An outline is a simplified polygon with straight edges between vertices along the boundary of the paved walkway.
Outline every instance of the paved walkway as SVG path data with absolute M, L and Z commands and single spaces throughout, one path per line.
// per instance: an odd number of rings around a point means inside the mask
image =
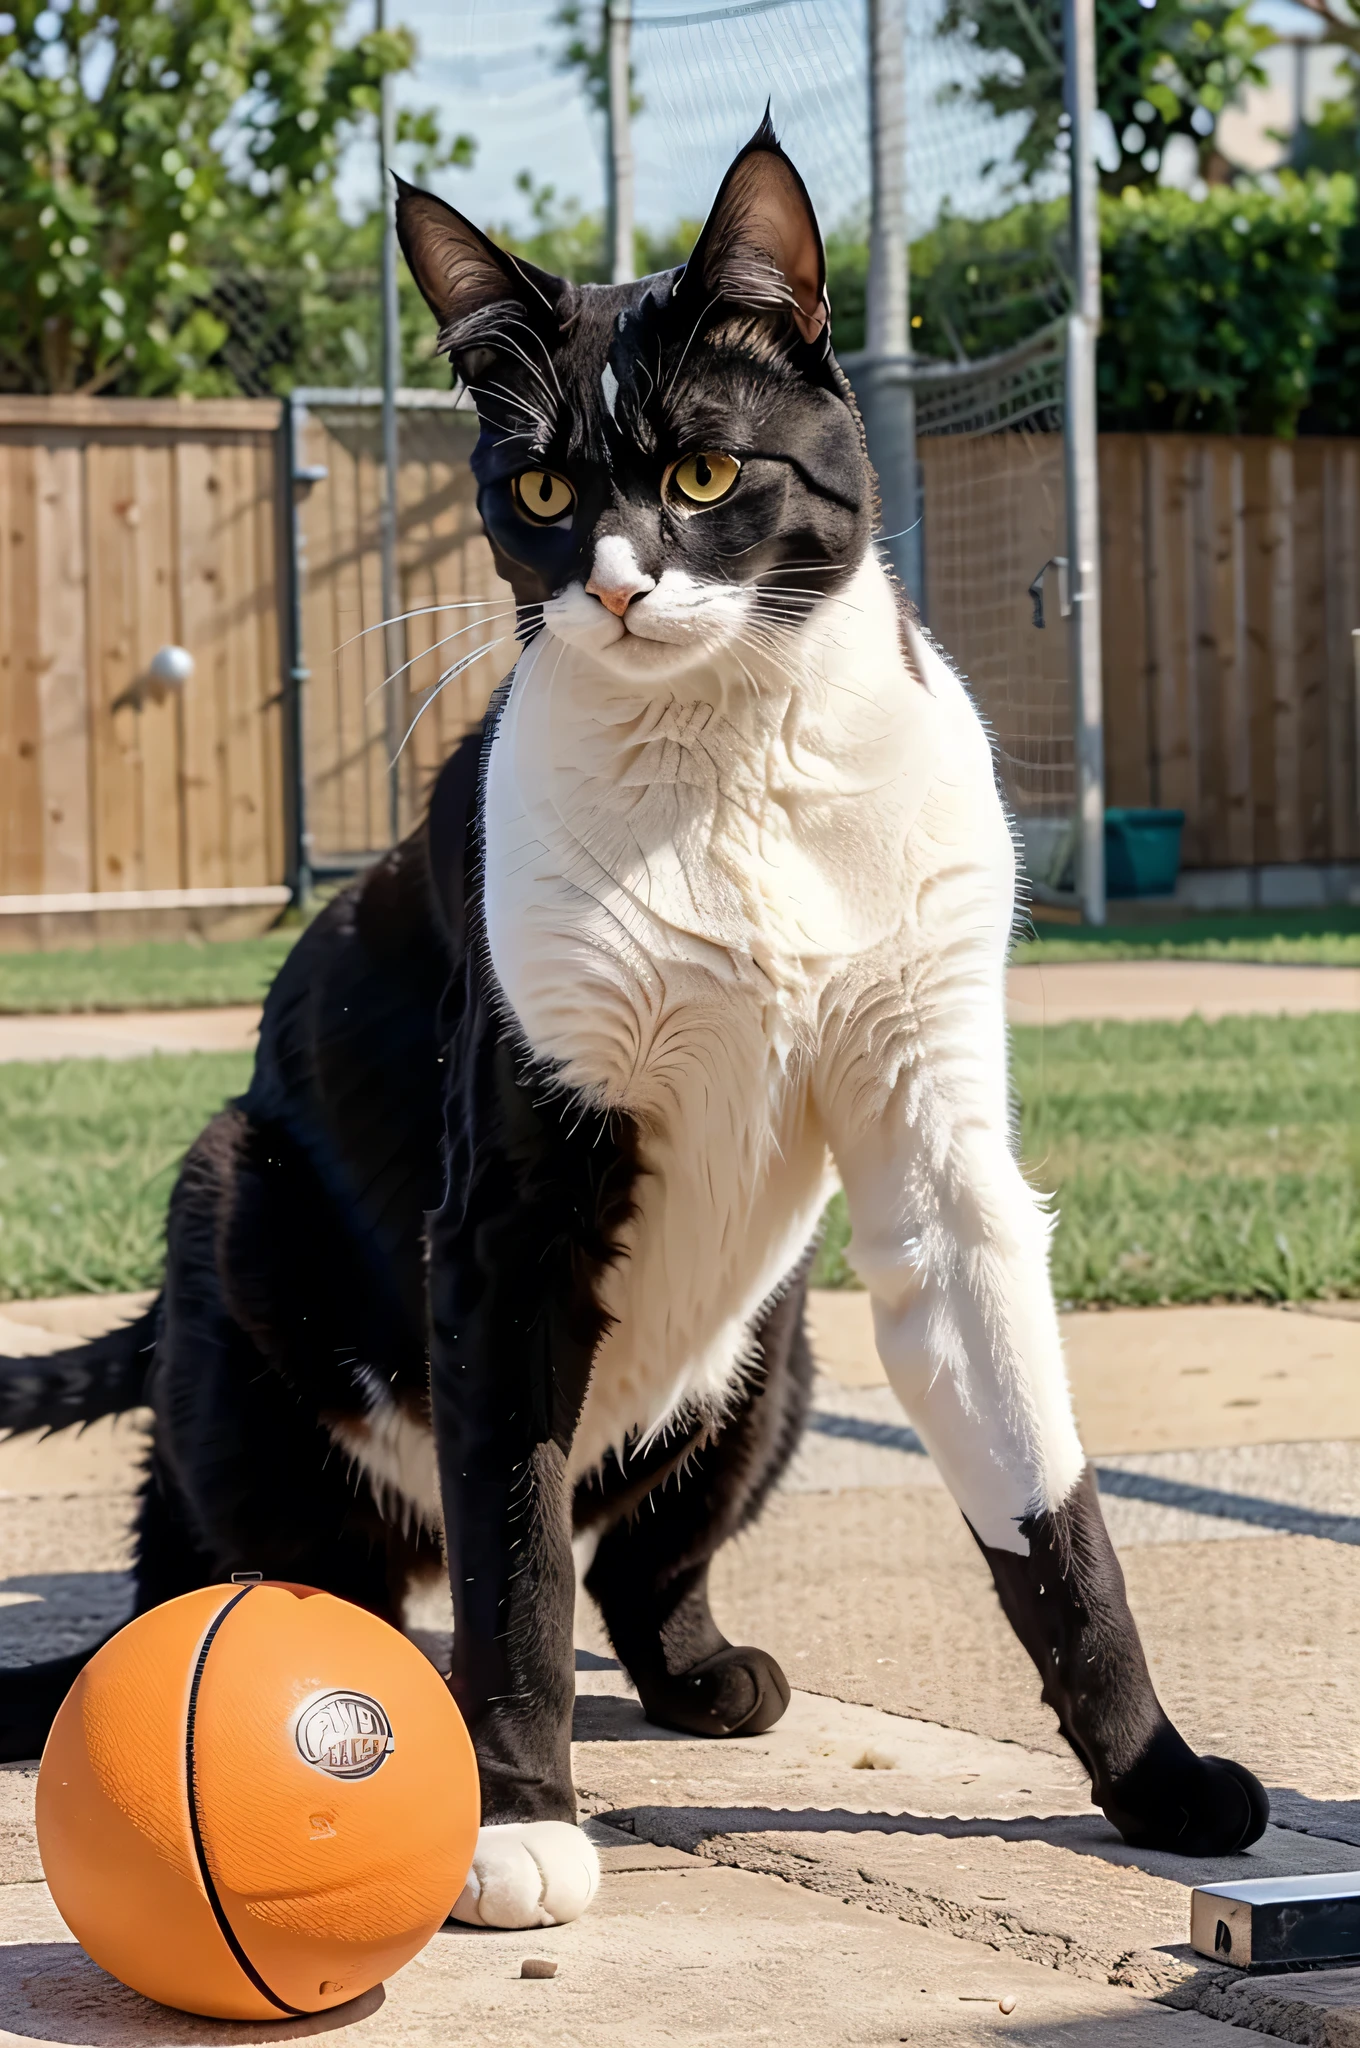
M 1008 976 L 1009 1010 L 1012 1022 L 1034 1024 L 1121 1019 L 1128 1021 L 1177 1021 L 1198 1014 L 1209 1020 L 1232 1015 L 1259 1014 L 1301 1015 L 1319 1011 L 1360 1011 L 1360 968 L 1182 960 L 1122 961 L 1015 965 Z
M 1013 1023 L 1037 1024 L 1118 1019 L 1129 1021 L 1176 1020 L 1199 1014 L 1209 1019 L 1238 1014 L 1301 1015 L 1316 1011 L 1360 1011 L 1360 969 L 1179 961 L 1117 962 L 1014 966 L 1009 977 L 1009 1013 Z M 127 1059 L 155 1052 L 253 1051 L 261 1013 L 255 1005 L 188 1010 L 0 1017 L 0 1061 L 42 1061 L 81 1057 Z
M 1360 1438 L 1360 1322 L 1348 1313 L 1356 1303 L 1314 1304 L 1314 1313 L 1247 1304 L 1119 1309 L 1070 1313 L 1060 1317 L 1073 1396 L 1085 1444 L 1093 1454 Z M 874 1343 L 870 1302 L 863 1292 L 814 1290 L 810 1300 L 813 1348 L 825 1374 L 846 1389 L 887 1388 Z
M 130 1059 L 156 1053 L 254 1051 L 261 1013 L 258 1005 L 237 1005 L 201 1009 L 0 1016 L 0 1061 L 44 1062 L 74 1058 Z
M 385 1989 L 323 2023 L 364 2048 L 421 2048 L 474 2038 L 489 2048 L 621 2048 L 647 2038 L 693 2048 L 870 2043 L 989 2044 L 1008 2032 L 1040 2048 L 1236 2048 L 1253 2037 L 1340 2044 L 1360 2038 L 1360 1972 L 1248 1981 L 1200 1962 L 1187 1948 L 1189 1886 L 1219 1878 L 1347 1871 L 1360 1862 L 1360 1767 L 1352 1736 L 1360 1671 L 1360 1394 L 1355 1323 L 1265 1310 L 1166 1310 L 1066 1317 L 1076 1391 L 1159 1691 L 1198 1745 L 1242 1755 L 1268 1778 L 1277 1822 L 1246 1858 L 1210 1864 L 1127 1850 L 1089 1803 L 1085 1782 L 1038 1700 L 1035 1676 L 1005 1628 L 976 1548 L 872 1362 L 864 1298 L 819 1295 L 813 1315 L 822 1373 L 803 1455 L 758 1525 L 717 1560 L 714 1604 L 730 1635 L 768 1644 L 796 1685 L 788 1715 L 766 1738 L 698 1743 L 646 1724 L 587 1602 L 578 1613 L 575 1781 L 606 1872 L 600 1900 L 576 1926 L 524 1935 L 446 1931 Z M 0 1665 L 73 1649 L 126 1613 L 128 1533 L 143 1439 L 133 1419 L 0 1448 Z M 241 2031 L 159 2011 L 104 1978 L 67 1937 L 42 1883 L 32 1820 L 34 1766 L 0 1767 L 0 2048 L 41 2041 L 81 2048 L 225 2048 Z M 48 1347 L 135 1313 L 143 1297 L 81 1298 L 0 1308 L 0 1349 Z M 1290 1411 L 1234 1406 L 1232 1360 L 1249 1388 L 1281 1369 L 1297 1382 L 1292 1405 L 1333 1442 L 1261 1441 Z M 407 1621 L 437 1660 L 447 1655 L 448 1600 L 432 1596 Z M 543 1954 L 559 1963 L 552 1982 L 521 1980 L 521 1960 Z M 1147 1415 L 1169 1402 L 1159 1437 Z

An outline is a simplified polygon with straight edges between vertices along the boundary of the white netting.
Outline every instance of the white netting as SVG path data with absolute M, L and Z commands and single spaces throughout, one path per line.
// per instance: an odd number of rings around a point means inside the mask
M 932 339 L 960 360 L 916 363 L 913 376 L 923 500 L 924 611 L 931 627 L 970 680 L 997 738 L 1004 778 L 1040 885 L 1067 886 L 1075 783 L 1067 650 L 1056 572 L 1047 577 L 1044 630 L 1036 630 L 1028 587 L 1043 564 L 1064 553 L 1062 283 L 1058 265 L 1034 297 L 1033 332 L 1014 346 L 997 348 L 1015 273 L 1002 263 L 988 279 L 956 261 L 955 297 Z M 641 109 L 634 123 L 638 222 L 656 231 L 702 217 L 731 157 L 756 126 L 768 98 L 779 135 L 803 174 L 825 230 L 862 239 L 868 215 L 868 68 L 866 0 L 634 0 L 633 63 Z M 603 122 L 584 80 L 561 66 L 567 35 L 548 0 L 407 0 L 396 12 L 418 33 L 422 54 L 411 96 L 441 96 L 449 123 L 477 136 L 478 169 L 446 180 L 447 196 L 483 221 L 529 227 L 515 177 L 524 170 L 591 212 L 602 201 Z M 907 161 L 908 225 L 913 241 L 952 220 L 995 221 L 1017 202 L 1014 154 L 1026 117 L 999 120 L 967 97 L 984 59 L 968 40 L 937 32 L 945 0 L 907 0 Z M 585 5 L 576 30 L 588 42 L 599 40 L 601 7 Z M 1055 249 L 1063 237 L 1062 207 L 1050 208 L 1048 231 Z M 1063 186 L 1058 176 L 1027 198 L 1052 198 Z M 961 321 L 971 283 L 977 318 Z
M 971 366 L 921 366 L 913 378 L 923 490 L 925 613 L 932 630 L 967 676 L 995 736 L 1003 779 L 1022 833 L 1031 880 L 1040 896 L 1072 890 L 1075 841 L 1076 777 L 1067 627 L 1064 619 L 1066 504 L 1062 421 L 1065 362 L 1064 323 L 1058 320 L 1018 347 Z

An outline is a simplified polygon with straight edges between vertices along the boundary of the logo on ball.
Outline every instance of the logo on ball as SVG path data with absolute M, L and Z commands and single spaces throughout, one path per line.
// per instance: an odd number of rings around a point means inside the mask
M 332 1691 L 314 1697 L 303 1706 L 296 1722 L 296 1740 L 299 1753 L 308 1764 L 340 1780 L 355 1780 L 372 1776 L 394 1749 L 393 1733 L 384 1709 L 372 1697 L 349 1691 Z

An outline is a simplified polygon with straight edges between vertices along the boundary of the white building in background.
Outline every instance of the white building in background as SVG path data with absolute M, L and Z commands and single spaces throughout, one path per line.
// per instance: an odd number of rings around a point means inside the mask
M 1315 120 L 1323 102 L 1340 96 L 1345 87 L 1343 54 L 1336 46 L 1319 43 L 1317 17 L 1282 0 L 1263 0 L 1253 11 L 1254 17 L 1273 28 L 1282 41 L 1263 52 L 1262 65 L 1268 75 L 1267 84 L 1245 91 L 1239 104 L 1228 109 L 1218 123 L 1217 145 L 1230 162 L 1246 171 L 1264 171 L 1280 167 L 1288 159 L 1288 140 L 1301 121 Z M 1170 176 L 1168 182 L 1183 182 L 1179 177 Z

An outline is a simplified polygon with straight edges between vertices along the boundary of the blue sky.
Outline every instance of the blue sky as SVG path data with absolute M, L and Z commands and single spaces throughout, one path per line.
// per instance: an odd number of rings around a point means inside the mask
M 635 0 L 634 60 L 644 107 L 635 125 L 639 221 L 656 228 L 705 211 L 724 167 L 758 120 L 768 93 L 782 138 L 802 170 L 825 226 L 862 210 L 867 184 L 864 0 L 712 0 Z M 444 172 L 435 182 L 446 197 L 480 222 L 525 224 L 525 204 L 514 183 L 523 170 L 594 211 L 603 200 L 602 130 L 577 81 L 557 65 L 565 33 L 554 25 L 555 0 L 389 0 L 391 17 L 414 30 L 421 52 L 415 73 L 401 82 L 401 97 L 411 105 L 437 104 L 448 128 L 472 133 L 479 147 L 473 170 Z M 932 33 L 942 0 L 908 0 L 908 188 L 913 232 L 931 225 L 944 201 L 963 214 L 995 211 L 1004 179 L 986 166 L 1009 157 L 1014 129 L 959 101 L 941 101 L 941 91 L 965 83 L 977 59 Z M 1313 33 L 1317 20 L 1290 0 L 1258 0 L 1254 13 L 1283 34 Z M 344 183 L 354 197 L 377 186 L 372 145 L 357 147 Z M 356 28 L 371 20 L 371 0 L 355 0 L 351 21 Z M 598 19 L 598 0 L 588 0 L 589 19 Z
M 705 212 L 723 168 L 759 119 L 768 94 L 781 135 L 807 180 L 824 223 L 835 223 L 862 208 L 867 184 L 864 4 L 859 0 L 708 0 L 635 0 L 634 60 L 644 108 L 635 125 L 639 220 L 656 227 Z M 479 220 L 522 222 L 525 208 L 514 179 L 524 169 L 593 210 L 602 204 L 602 134 L 576 80 L 557 67 L 564 34 L 553 25 L 554 0 L 394 0 L 393 16 L 413 29 L 421 48 L 417 70 L 401 87 L 411 104 L 436 103 L 449 126 L 471 133 L 479 144 L 474 170 L 442 174 L 437 182 L 446 197 Z M 938 103 L 939 86 L 966 75 L 970 59 L 929 33 L 941 0 L 913 0 L 909 60 L 909 169 L 915 226 L 929 225 L 946 194 L 960 211 L 986 210 L 996 182 L 982 173 L 988 159 L 1008 155 L 1007 137 L 988 116 Z M 374 177 L 362 155 L 350 168 L 351 182 Z M 357 27 L 367 14 L 361 0 L 352 17 Z

